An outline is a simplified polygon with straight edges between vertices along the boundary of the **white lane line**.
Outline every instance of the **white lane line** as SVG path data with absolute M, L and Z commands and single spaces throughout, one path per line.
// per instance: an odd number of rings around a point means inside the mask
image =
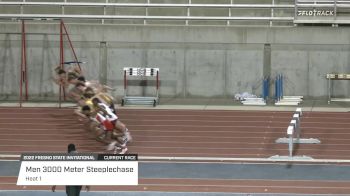
M 45 140 L 41 139 L 41 140 L 36 139 L 30 140 L 32 139 L 19 139 L 15 138 L 11 139 L 1 139 L 0 137 L 0 141 L 15 141 L 19 142 L 34 141 L 45 141 L 50 142 L 54 141 L 61 142 L 67 142 L 67 140 L 61 140 L 55 139 L 56 140 L 48 139 L 50 140 L 43 139 Z M 87 141 L 87 139 L 70 139 L 72 140 L 68 140 L 71 141 Z
M 158 119 L 127 119 L 123 118 L 122 121 L 135 121 L 139 123 L 142 122 L 208 122 L 213 123 L 217 122 L 218 123 L 251 123 L 267 123 L 267 121 L 259 120 L 233 120 L 235 119 L 229 120 L 206 120 L 208 119 L 199 120 L 181 119 L 183 120 L 169 119 L 162 119 L 164 120 Z M 64 119 L 48 118 L 8 118 L 3 120 L 12 120 L 17 122 L 15 123 L 21 123 L 20 121 L 24 119 L 27 120 L 33 120 L 37 121 L 40 119 L 41 122 L 41 120 L 56 121 L 78 121 L 78 119 Z M 286 120 L 278 122 L 274 121 L 274 123 L 288 123 L 288 121 Z M 5 123 L 12 123 L 10 122 L 2 122 Z M 38 122 L 34 124 L 39 124 Z M 1 117 L 0 120 L 2 119 Z
M 275 127 L 267 126 L 244 126 L 236 125 L 238 126 L 233 125 L 229 125 L 225 126 L 220 125 L 214 126 L 216 125 L 186 125 L 176 124 L 170 125 L 172 124 L 160 125 L 149 125 L 145 124 L 143 125 L 137 124 L 139 125 L 129 125 L 129 127 L 155 127 L 181 127 L 188 127 L 192 128 L 195 127 L 199 127 L 221 128 L 225 128 L 223 127 L 232 128 L 251 128 L 270 129 L 286 129 L 286 126 L 273 126 Z M 79 123 L 73 124 L 67 124 L 69 125 L 61 124 L 55 124 L 47 123 L 43 124 L 33 123 L 0 123 L 1 126 L 1 124 L 6 125 L 33 125 L 46 126 L 50 125 L 55 126 L 59 125 L 60 126 L 64 126 L 66 127 L 80 125 L 78 126 L 83 126 L 83 124 L 77 124 Z M 311 127 L 306 126 L 302 126 L 301 128 L 310 129 L 325 129 L 329 130 L 331 129 L 346 130 L 350 130 L 350 127 L 343 127 L 339 128 L 331 127 L 315 127 L 311 126 Z
M 20 158 L 20 155 L 12 154 L 0 154 L 0 158 Z
M 139 151 L 135 149 L 137 149 L 141 150 L 146 149 L 164 149 L 185 150 L 189 151 L 196 150 L 201 150 L 205 151 L 212 150 L 219 150 L 217 151 L 226 150 L 256 150 L 257 152 L 260 150 L 266 150 L 272 152 L 270 151 L 283 152 L 287 150 L 284 148 L 265 149 L 260 147 L 261 146 L 253 147 L 218 147 L 220 148 L 212 147 L 192 147 L 172 146 L 168 147 L 156 146 L 130 146 L 129 148 L 134 151 Z M 63 146 L 59 145 L 19 145 L 15 144 L 17 145 L 0 145 L 0 147 L 41 147 L 49 149 L 50 148 L 59 148 Z M 341 150 L 332 149 L 328 149 L 326 150 L 322 150 L 323 153 L 327 153 L 348 152 L 350 151 L 350 149 L 348 150 L 341 149 Z M 104 146 L 90 145 L 83 144 L 78 146 L 81 148 L 88 148 L 101 149 L 105 148 L 103 147 Z M 304 148 L 300 151 L 304 152 L 311 151 L 316 151 L 319 149 L 308 148 Z M 211 153 L 202 153 L 205 154 L 213 154 Z M 192 154 L 196 154 L 198 153 L 194 153 Z
M 226 136 L 221 137 L 213 136 L 205 136 L 191 135 L 187 136 L 186 134 L 186 138 L 208 139 L 212 139 L 210 140 L 217 139 L 263 139 L 260 137 L 248 137 L 250 136 L 244 137 L 236 137 Z M 64 134 L 66 135 L 60 134 L 0 134 L 0 135 L 7 136 L 49 136 L 59 136 L 66 137 L 72 139 L 71 137 L 78 137 L 82 135 L 80 133 L 76 133 L 74 134 Z M 142 135 L 138 135 L 134 134 L 131 136 L 135 137 L 144 138 L 184 138 L 184 136 L 162 136 L 156 135 L 158 136 Z M 324 143 L 323 139 L 329 142 L 332 141 L 349 141 L 350 139 L 344 138 L 330 138 L 318 137 L 318 139 L 322 140 Z M 21 139 L 15 138 L 11 138 L 3 139 L 5 138 L 0 138 L 0 140 L 15 140 L 19 141 Z M 43 139 L 37 141 L 59 141 L 58 139 L 56 140 L 50 140 Z M 20 141 L 34 141 L 36 140 L 25 139 Z M 273 141 L 277 138 L 272 138 Z M 80 139 L 74 139 L 75 140 L 80 140 Z M 85 139 L 81 139 L 82 140 L 87 140 Z M 205 143 L 205 142 L 206 141 L 202 142 Z M 63 140 L 66 141 L 68 140 Z
M 193 184 L 189 183 L 185 184 L 177 183 L 141 183 L 137 185 L 140 186 L 144 186 L 173 187 L 180 187 L 178 186 L 185 187 L 211 187 L 216 188 L 214 187 L 225 188 L 252 188 L 283 189 L 289 189 L 293 188 L 298 189 L 339 189 L 346 190 L 350 189 L 349 187 L 345 186 L 320 186 L 312 185 L 300 186 L 302 185 L 296 186 L 292 184 L 290 185 L 243 185 L 237 184 L 239 185 L 227 184 L 211 184 L 210 181 L 215 181 L 215 179 L 209 179 L 203 181 L 208 181 L 208 182 L 201 184 L 196 184 L 198 183 Z M 17 184 L 15 182 L 9 183 L 5 182 L 1 182 L 0 185 L 13 185 Z M 172 178 L 161 178 L 159 179 L 148 179 L 151 180 L 172 180 Z M 265 181 L 269 182 L 269 180 L 264 180 L 256 179 L 256 181 Z M 194 179 L 190 178 L 187 180 L 198 180 Z M 181 178 L 181 181 L 182 180 L 186 180 L 186 178 Z M 286 182 L 291 182 L 294 180 L 290 180 Z M 204 179 L 197 179 L 199 180 L 203 180 Z M 176 180 L 180 180 L 180 179 L 174 179 Z M 231 180 L 226 180 L 229 181 Z
M 125 113 L 121 112 L 120 116 L 127 117 L 179 117 L 199 117 L 206 118 L 210 117 L 221 118 L 268 118 L 272 115 L 277 119 L 287 119 L 291 117 L 289 116 L 277 116 L 281 114 L 282 113 L 277 113 L 273 114 L 273 113 L 266 115 L 245 115 L 248 113 L 241 113 L 241 115 L 216 115 L 208 114 L 208 112 L 203 112 L 203 114 L 187 114 L 189 113 L 183 114 L 165 114 L 161 113 L 157 114 L 140 114 L 135 112 L 135 114 Z M 337 114 L 339 113 L 332 113 L 328 114 L 324 114 L 324 116 L 311 116 L 313 115 L 304 116 L 303 119 L 312 119 L 316 118 L 327 119 L 348 119 L 348 117 L 342 117 L 346 115 L 344 115 L 341 117 L 335 117 L 331 115 Z M 43 112 L 21 112 L 20 115 L 48 115 L 52 117 L 56 117 L 53 113 Z M 57 114 L 58 117 L 69 116 L 77 116 L 72 113 L 68 113 L 67 115 L 61 113 Z M 14 112 L 12 113 L 8 113 L 4 114 L 0 113 L 0 116 L 5 115 L 3 116 L 16 115 L 19 113 Z M 293 114 L 293 112 L 289 112 L 288 114 Z M 349 113 L 345 113 L 348 114 L 345 116 L 350 116 Z
M 190 133 L 225 133 L 242 134 L 240 133 L 247 134 L 245 133 L 252 134 L 281 134 L 281 137 L 285 132 L 285 130 L 279 131 L 267 131 L 262 128 L 262 131 L 251 131 L 247 132 L 246 130 L 217 130 L 213 131 L 201 130 L 194 130 L 190 131 L 182 130 L 175 130 L 157 129 L 159 130 L 153 129 L 132 129 L 131 132 L 139 132 L 143 133 L 147 132 L 152 133 L 183 133 L 181 132 Z M 33 133 L 30 135 L 42 134 L 38 131 L 44 131 L 45 133 L 49 132 L 47 128 L 34 128 L 36 129 L 28 128 L 0 128 L 0 130 L 2 130 L 8 131 L 12 133 L 13 132 L 19 131 L 24 134 L 23 131 L 35 131 L 40 133 Z M 310 130 L 305 130 L 304 128 L 303 132 L 304 136 L 319 135 L 349 135 L 350 133 L 350 132 L 333 132 L 335 131 L 329 132 L 313 132 Z M 51 132 L 55 131 L 59 131 L 61 133 L 65 131 L 68 131 L 72 133 L 79 132 L 83 131 L 83 128 L 56 129 L 54 129 L 50 128 L 50 135 L 56 134 Z M 0 135 L 3 134 L 10 134 L 8 133 L 1 133 L 1 131 L 0 131 Z M 266 127 L 264 128 L 268 128 L 270 127 Z
M 82 126 L 84 124 L 77 123 L 67 124 L 61 123 L 57 123 L 35 122 L 36 123 L 30 122 L 0 122 L 0 125 L 33 125 L 46 126 L 50 125 L 55 126 L 74 126 L 78 125 Z M 40 119 L 41 118 L 36 119 L 39 121 Z M 78 119 L 77 122 L 79 122 Z
M 239 161 L 235 162 L 215 161 L 188 161 L 184 160 L 178 161 L 180 160 L 175 161 L 167 160 L 159 160 L 154 159 L 150 160 L 137 160 L 142 163 L 163 164 L 172 164 L 176 163 L 187 164 L 215 164 L 219 163 L 225 165 L 243 165 L 241 164 L 248 165 L 277 165 L 284 166 L 287 164 L 283 162 L 241 162 Z M 325 166 L 334 166 L 334 163 L 297 163 L 298 166 L 314 166 L 315 164 Z M 0 162 L 19 162 L 20 160 L 19 161 L 20 156 L 16 158 L 18 159 L 0 159 Z M 346 164 L 347 165 L 337 165 L 337 167 L 344 167 L 348 168 L 350 165 Z M 338 182 L 340 181 L 335 181 L 327 180 L 327 182 Z M 295 181 L 307 181 L 309 180 L 292 180 Z M 0 176 L 1 179 L 4 176 Z M 243 179 L 246 180 L 250 180 L 248 179 Z M 309 181 L 314 181 L 315 180 L 311 180 Z M 14 176 L 10 176 L 8 177 L 12 177 Z
M 0 162 L 7 162 L 20 161 L 18 159 L 0 159 Z M 0 178 L 1 178 L 1 177 L 0 176 Z
M 261 137 L 233 137 L 229 136 L 225 137 L 226 136 L 221 137 L 213 136 L 203 136 L 193 135 L 187 136 L 186 134 L 186 138 L 196 138 L 201 139 L 201 138 L 220 139 L 228 138 L 232 139 L 234 138 L 241 139 L 261 139 Z M 74 136 L 81 136 L 80 132 L 75 134 L 64 134 L 66 135 L 60 134 L 0 134 L 1 135 L 7 135 L 13 136 L 11 135 L 18 136 L 44 136 L 48 135 L 52 136 L 56 135 L 57 136 L 67 136 L 65 137 Z M 140 137 L 163 138 L 184 138 L 184 136 L 183 135 L 177 136 L 159 136 L 139 135 L 134 134 L 131 136 L 136 137 Z M 5 139 L 0 139 L 0 140 L 4 140 Z M 67 140 L 69 139 L 68 137 Z M 7 140 L 6 138 L 5 140 Z
M 214 123 L 260 123 L 264 124 L 269 123 L 288 123 L 288 121 L 283 119 L 284 120 L 276 120 L 274 117 L 274 121 L 260 120 L 233 120 L 235 119 L 229 120 L 208 120 L 204 119 L 200 120 L 180 119 L 181 120 L 171 119 L 144 119 L 146 118 L 138 119 L 133 119 L 123 118 L 122 121 L 129 122 L 131 122 L 130 123 L 134 121 L 138 123 L 143 122 L 185 122 Z M 16 121 L 15 122 L 17 124 L 24 124 L 29 122 L 19 122 L 22 120 L 29 120 L 38 121 L 38 119 L 40 119 L 40 121 L 60 121 L 71 122 L 75 123 L 80 121 L 77 119 L 73 119 L 49 118 L 0 118 L 0 120 Z M 317 121 L 302 121 L 303 124 L 322 124 L 343 125 L 350 125 L 350 123 L 348 122 L 337 122 Z M 10 124 L 15 123 L 13 122 L 0 122 L 0 124 Z M 40 123 L 38 122 L 32 124 L 42 124 L 43 122 Z
M 194 147 L 184 147 L 180 146 L 176 147 L 176 146 L 171 147 L 153 146 L 131 146 L 128 148 L 139 149 L 137 148 L 146 149 L 172 149 L 199 150 L 257 150 L 260 148 L 258 147 L 240 147 L 226 148 L 222 147 L 222 148 Z M 16 145 L 0 145 L 0 147 L 38 147 L 51 148 L 55 148 L 62 147 L 62 145 L 20 145 L 14 144 Z M 94 148 L 104 148 L 103 146 L 91 145 L 79 145 L 79 148 L 85 148 L 89 147 Z M 282 149 L 275 149 L 273 150 L 279 151 L 286 150 L 281 148 Z M 350 150 L 340 150 L 343 151 L 350 151 Z
M 315 163 L 350 163 L 350 160 L 346 159 L 323 159 L 303 160 L 288 159 L 286 160 L 272 160 L 268 158 L 234 158 L 214 157 L 167 157 L 147 156 L 139 156 L 139 159 L 144 160 L 170 160 L 177 161 L 175 160 L 188 161 L 241 161 L 246 162 L 244 161 L 251 162 L 294 162 Z
M 201 141 L 192 141 L 194 142 L 188 141 L 181 141 L 163 140 L 150 140 L 146 141 L 135 141 L 131 144 L 138 143 L 174 143 L 179 144 L 183 143 L 188 144 L 194 144 L 199 143 L 203 144 L 203 142 Z M 67 142 L 67 140 L 62 140 L 54 139 L 56 140 L 48 139 L 50 140 L 30 139 L 15 139 L 17 138 L 11 139 L 1 139 L 0 137 L 0 141 L 6 141 L 23 142 L 27 142 L 25 141 L 32 142 L 55 142 Z M 229 144 L 245 144 L 254 145 L 267 144 L 265 143 L 252 143 L 238 142 L 234 142 L 216 141 L 209 141 L 204 143 L 208 144 L 206 143 L 216 144 L 220 144 L 224 143 Z M 88 141 L 85 139 L 74 139 L 74 143 L 76 141 Z M 336 145 L 350 145 L 350 144 L 333 144 Z M 269 143 L 272 144 L 276 144 L 274 143 Z M 90 140 L 93 141 L 95 140 Z
M 71 118 L 60 118 L 54 117 L 50 118 L 34 117 L 36 118 L 30 117 L 12 117 L 14 118 L 8 117 L 0 117 L 0 120 L 17 120 L 15 121 L 22 120 L 39 120 L 37 119 L 44 120 L 54 120 L 56 121 L 67 120 L 69 121 L 73 119 Z
M 35 130 L 42 131 L 40 130 L 46 131 L 49 129 L 47 128 L 2 128 L 1 126 L 0 130 L 4 130 L 19 131 L 24 131 L 22 130 L 31 131 Z M 69 130 L 70 131 L 81 131 L 84 129 L 82 128 L 68 128 L 62 129 L 54 128 L 50 128 L 50 131 L 65 131 Z
M 171 156 L 173 157 L 167 156 L 138 156 L 139 160 L 147 161 L 156 160 L 177 161 L 219 161 L 217 162 L 226 161 L 233 161 L 238 162 L 236 161 L 245 162 L 277 162 L 275 163 L 282 162 L 292 162 L 299 163 L 297 162 L 306 163 L 350 163 L 350 159 L 310 159 L 312 160 L 304 159 L 289 159 L 283 160 L 264 158 L 236 158 L 214 157 L 179 157 Z M 20 155 L 12 154 L 0 154 L 0 158 L 20 158 Z

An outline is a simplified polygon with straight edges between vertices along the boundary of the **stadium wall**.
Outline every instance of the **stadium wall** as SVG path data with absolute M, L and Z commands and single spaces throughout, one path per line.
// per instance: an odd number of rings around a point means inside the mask
M 117 88 L 115 95 L 119 97 L 123 96 L 123 67 L 159 67 L 161 80 L 160 97 L 178 97 L 183 98 L 206 97 L 230 97 L 239 92 L 249 92 L 261 95 L 261 81 L 265 74 L 273 77 L 280 72 L 286 77 L 284 90 L 286 95 L 300 95 L 317 99 L 327 97 L 327 81 L 324 74 L 331 73 L 349 73 L 350 47 L 350 29 L 345 27 L 242 27 L 204 26 L 106 25 L 66 24 L 79 60 L 88 62 L 81 66 L 88 79 L 99 80 Z M 52 82 L 53 68 L 59 64 L 59 24 L 26 23 L 27 37 L 27 56 L 29 87 L 29 92 L 32 99 L 49 99 L 58 95 L 58 87 Z M 21 23 L 5 23 L 0 25 L 0 95 L 4 100 L 17 99 L 19 92 L 19 86 L 21 55 Z M 154 93 L 154 86 L 148 87 L 139 87 L 139 85 L 154 85 L 154 82 L 137 80 L 130 83 L 129 93 L 133 95 L 149 95 Z M 335 81 L 333 95 L 341 97 L 349 95 L 349 86 L 347 81 Z M 65 61 L 74 60 L 71 52 L 66 41 L 65 46 Z

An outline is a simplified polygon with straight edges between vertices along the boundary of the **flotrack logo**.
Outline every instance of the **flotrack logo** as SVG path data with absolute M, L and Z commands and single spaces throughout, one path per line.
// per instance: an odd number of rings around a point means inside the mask
M 330 10 L 319 10 L 313 9 L 315 10 L 308 10 L 298 11 L 298 16 L 334 16 L 334 11 Z

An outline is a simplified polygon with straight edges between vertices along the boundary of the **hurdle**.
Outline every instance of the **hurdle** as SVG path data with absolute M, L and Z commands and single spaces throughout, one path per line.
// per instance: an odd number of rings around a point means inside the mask
M 329 105 L 332 101 L 335 102 L 349 102 L 350 100 L 349 98 L 338 98 L 332 97 L 333 86 L 333 82 L 339 80 L 350 80 L 350 74 L 343 74 L 337 73 L 339 74 L 333 73 L 329 73 L 331 74 L 326 74 L 327 83 L 328 87 L 328 103 Z
M 269 91 L 270 81 L 269 77 L 265 77 L 262 82 L 262 97 L 260 98 L 246 98 L 242 101 L 240 102 L 244 105 L 266 105 L 267 100 L 269 95 Z
M 124 106 L 127 104 L 148 105 L 152 105 L 155 107 L 159 102 L 159 68 L 143 68 L 137 67 L 139 68 L 131 67 L 124 67 L 123 72 L 124 70 L 124 96 L 122 99 L 121 105 Z M 156 90 L 155 95 L 154 97 L 136 96 L 128 96 L 127 94 L 128 88 L 128 77 L 143 77 L 141 78 L 150 77 L 156 77 Z
M 275 105 L 280 105 L 295 106 L 299 105 L 302 102 L 303 96 L 284 96 L 284 78 L 282 74 L 278 74 L 276 77 L 275 82 Z
M 308 159 L 313 159 L 312 157 L 303 155 L 304 156 L 293 156 L 294 144 L 319 144 L 322 142 L 318 139 L 312 138 L 300 138 L 301 134 L 300 117 L 301 119 L 302 114 L 302 110 L 301 108 L 297 108 L 288 127 L 287 128 L 287 133 L 288 137 L 280 138 L 279 138 L 274 142 L 284 144 L 288 144 L 288 150 L 289 154 L 288 156 L 284 156 L 276 155 L 269 158 L 272 159 L 277 159 L 281 160 L 286 159 L 303 160 Z

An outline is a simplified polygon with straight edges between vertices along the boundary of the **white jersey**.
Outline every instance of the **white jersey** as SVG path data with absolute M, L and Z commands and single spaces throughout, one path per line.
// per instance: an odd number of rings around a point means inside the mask
M 99 103 L 98 105 L 106 111 L 108 115 L 105 115 L 106 119 L 110 121 L 113 121 L 118 119 L 117 115 L 114 113 L 113 112 L 107 105 L 103 103 Z

